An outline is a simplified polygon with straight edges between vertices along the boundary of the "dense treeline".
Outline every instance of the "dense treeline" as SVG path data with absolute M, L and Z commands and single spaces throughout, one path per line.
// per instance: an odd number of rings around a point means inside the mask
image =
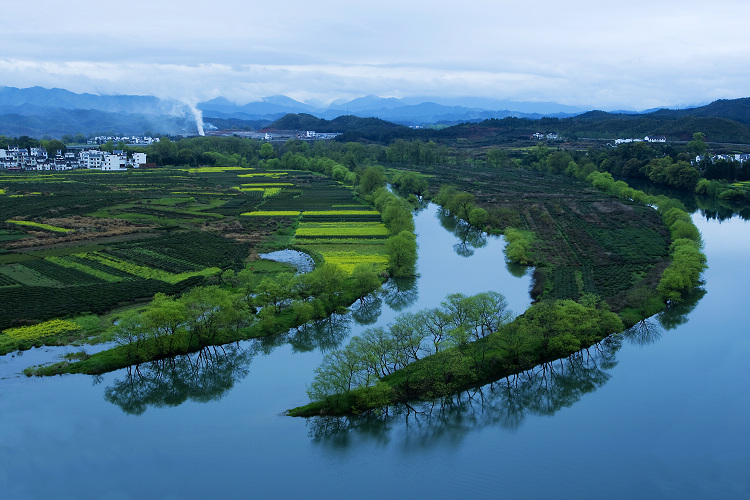
M 66 149 L 65 143 L 56 139 L 37 139 L 24 135 L 17 137 L 8 137 L 4 135 L 0 135 L 0 149 L 7 149 L 13 146 L 17 146 L 22 149 L 27 149 L 40 147 L 45 149 L 47 153 L 50 157 L 54 157 L 58 149 L 64 153 Z
M 656 205 L 665 225 L 669 228 L 672 242 L 670 248 L 671 263 L 663 273 L 657 289 L 661 302 L 678 302 L 686 297 L 699 283 L 701 274 L 706 268 L 706 258 L 702 251 L 702 241 L 700 233 L 687 212 L 679 201 L 662 196 L 650 196 L 641 191 L 634 190 L 621 181 L 615 181 L 608 172 L 592 172 L 587 179 L 597 188 L 621 198 L 647 204 Z M 653 292 L 642 290 L 644 295 L 653 297 Z
M 62 373 L 79 373 L 98 374 L 156 359 L 197 351 L 206 346 L 223 344 L 239 340 L 282 332 L 328 316 L 335 311 L 364 297 L 380 286 L 381 279 L 370 266 L 362 265 L 349 274 L 332 264 L 323 264 L 311 272 L 299 275 L 283 272 L 271 276 L 261 277 L 248 268 L 237 272 L 225 272 L 222 276 L 225 285 L 197 286 L 177 297 L 158 292 L 145 308 L 124 312 L 108 334 L 120 346 L 93 355 L 85 360 L 74 363 L 65 362 L 30 370 L 26 374 L 47 375 Z
M 371 329 L 352 339 L 346 347 L 328 354 L 316 372 L 316 377 L 307 391 L 314 403 L 288 411 L 291 416 L 310 416 L 322 414 L 351 414 L 389 406 L 395 403 L 443 397 L 483 382 L 522 371 L 545 361 L 566 356 L 598 341 L 610 334 L 622 330 L 623 326 L 618 316 L 603 308 L 593 296 L 579 303 L 570 300 L 547 301 L 534 305 L 521 316 L 512 321 L 502 295 L 490 292 L 469 297 L 452 293 L 438 308 L 399 316 L 388 329 Z
M 445 142 L 454 143 L 460 139 L 467 139 L 485 144 L 507 143 L 526 139 L 535 132 L 552 131 L 571 139 L 584 138 L 611 139 L 622 137 L 642 137 L 656 133 L 666 135 L 675 140 L 688 141 L 695 130 L 703 130 L 714 142 L 739 143 L 750 143 L 750 129 L 743 117 L 736 115 L 726 117 L 706 115 L 696 111 L 694 116 L 669 115 L 665 110 L 648 114 L 619 114 L 593 111 L 569 118 L 544 117 L 539 119 L 510 117 L 489 119 L 476 123 L 468 122 L 439 129 L 426 128 L 412 129 L 374 118 L 360 118 L 352 116 L 343 116 L 330 121 L 316 118 L 307 114 L 287 115 L 272 124 L 272 128 L 292 130 L 315 130 L 327 132 L 344 132 L 337 140 L 344 142 L 355 141 L 378 142 L 384 146 L 397 139 Z M 686 114 L 694 110 L 684 110 Z

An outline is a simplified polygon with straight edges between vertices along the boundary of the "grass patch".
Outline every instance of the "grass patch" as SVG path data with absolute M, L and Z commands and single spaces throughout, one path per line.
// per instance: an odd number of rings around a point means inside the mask
M 17 225 L 30 227 L 55 232 L 62 233 L 66 233 L 74 231 L 73 229 L 69 229 L 51 225 L 43 223 L 39 223 L 30 221 L 12 220 L 8 220 L 5 222 L 11 223 Z

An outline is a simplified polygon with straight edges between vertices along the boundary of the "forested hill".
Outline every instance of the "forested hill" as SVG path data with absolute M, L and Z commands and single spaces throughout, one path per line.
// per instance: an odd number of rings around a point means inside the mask
M 589 138 L 611 140 L 618 138 L 642 138 L 646 136 L 663 135 L 670 141 L 690 141 L 694 132 L 703 132 L 710 142 L 750 144 L 750 126 L 724 117 L 692 116 L 662 116 L 661 112 L 645 114 L 620 114 L 592 111 L 576 117 L 531 119 L 510 117 L 501 119 L 490 119 L 477 123 L 469 122 L 440 129 L 413 129 L 374 118 L 360 118 L 353 116 L 342 116 L 331 121 L 304 114 L 289 114 L 271 124 L 268 129 L 287 130 L 314 130 L 318 132 L 340 132 L 344 134 L 337 139 L 343 141 L 369 141 L 387 144 L 395 139 L 416 139 L 452 142 L 460 138 L 480 144 L 488 144 L 526 139 L 536 132 L 558 134 L 565 139 Z
M 741 98 L 737 99 L 729 100 L 724 99 L 715 101 L 707 105 L 695 108 L 675 110 L 663 109 L 656 111 L 651 114 L 657 117 L 683 117 L 687 116 L 698 117 L 719 117 L 729 119 L 750 126 L 750 98 Z
M 412 130 L 405 126 L 389 122 L 376 118 L 362 118 L 350 115 L 340 116 L 332 120 L 321 119 L 309 114 L 288 114 L 269 125 L 266 129 L 289 130 L 312 130 L 318 132 L 341 132 L 340 140 L 347 141 L 366 140 L 375 142 L 386 143 L 396 138 L 402 138 L 413 136 Z
M 543 119 L 538 122 L 542 132 L 553 131 L 567 137 L 575 138 L 588 137 L 602 139 L 629 138 L 642 138 L 646 136 L 663 135 L 670 141 L 690 141 L 694 132 L 704 132 L 709 142 L 738 143 L 750 143 L 750 129 L 747 125 L 725 117 L 689 115 L 679 116 L 670 116 L 666 113 L 657 112 L 646 114 L 616 114 L 600 112 L 591 112 L 569 119 Z

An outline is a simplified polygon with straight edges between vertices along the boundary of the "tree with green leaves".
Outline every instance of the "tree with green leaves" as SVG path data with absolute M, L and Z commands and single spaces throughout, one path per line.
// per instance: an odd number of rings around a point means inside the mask
M 157 350 L 163 353 L 174 353 L 177 348 L 185 349 L 184 341 L 185 337 L 184 325 L 187 318 L 187 308 L 184 302 L 162 293 L 157 293 L 143 314 L 144 324 L 151 330 L 155 339 Z
M 381 280 L 372 264 L 358 264 L 353 268 L 350 278 L 351 290 L 356 297 L 362 302 L 366 296 L 379 288 L 381 284 Z
M 388 238 L 385 245 L 389 258 L 388 270 L 392 277 L 409 277 L 415 275 L 416 271 L 417 251 L 417 246 L 416 237 L 413 232 L 403 231 Z
M 372 165 L 364 169 L 360 177 L 357 187 L 358 192 L 364 195 L 369 195 L 379 188 L 384 187 L 386 183 L 386 178 L 384 169 L 380 166 Z
M 267 160 L 277 157 L 272 144 L 267 142 L 262 144 L 259 154 L 262 159 Z
M 687 149 L 694 157 L 700 155 L 702 156 L 706 154 L 708 148 L 705 142 L 706 135 L 701 132 L 697 132 L 692 135 L 692 139 L 687 145 Z
M 486 155 L 487 163 L 491 166 L 497 168 L 503 167 L 507 161 L 507 155 L 503 149 L 497 147 L 493 147 L 488 150 Z

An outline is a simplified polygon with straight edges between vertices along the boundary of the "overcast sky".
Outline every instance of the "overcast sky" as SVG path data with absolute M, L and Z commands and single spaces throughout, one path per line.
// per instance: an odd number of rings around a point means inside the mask
M 718 98 L 750 97 L 750 3 L 746 0 L 685 0 L 610 2 L 579 0 L 490 1 L 390 0 L 363 2 L 336 0 L 287 0 L 280 2 L 249 0 L 180 1 L 162 0 L 111 2 L 33 0 L 4 4 L 0 44 L 0 85 L 19 87 L 40 86 L 103 94 L 147 94 L 196 102 L 222 95 L 240 104 L 281 93 L 298 100 L 318 103 L 373 94 L 383 97 L 433 96 L 450 97 L 467 96 L 528 101 L 551 101 L 592 109 L 643 109 L 707 103 Z

